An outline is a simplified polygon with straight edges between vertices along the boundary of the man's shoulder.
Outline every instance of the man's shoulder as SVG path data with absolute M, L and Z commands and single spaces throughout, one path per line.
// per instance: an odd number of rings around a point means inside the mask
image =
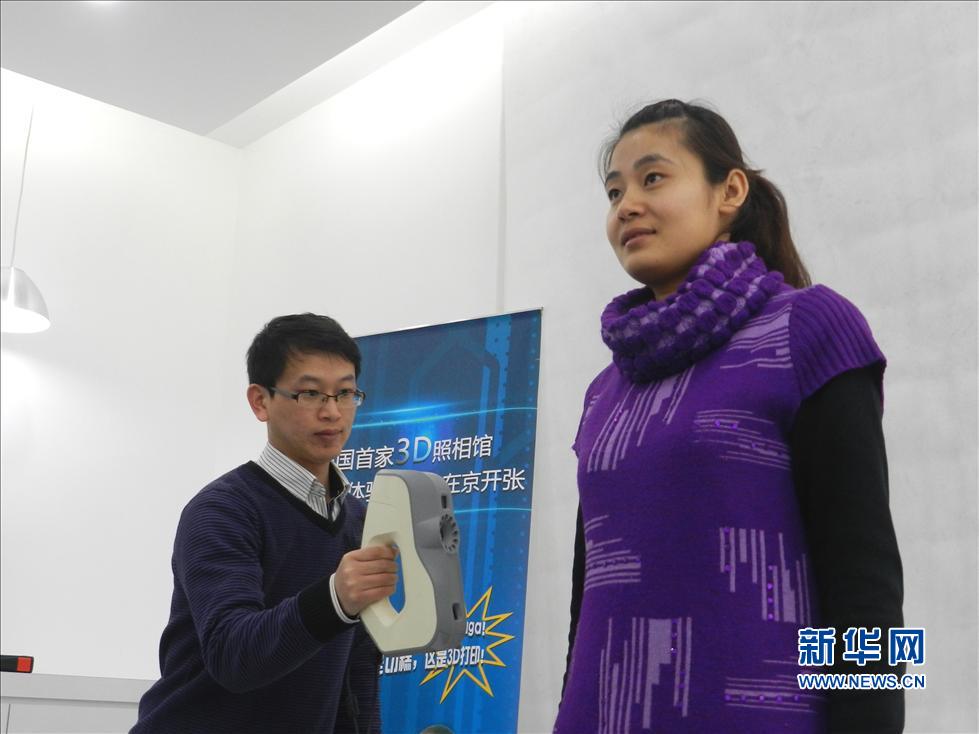
M 198 494 L 211 493 L 222 493 L 246 491 L 248 487 L 261 482 L 263 472 L 256 463 L 250 461 L 242 464 L 217 477 L 202 488 Z
M 184 513 L 193 512 L 228 505 L 238 508 L 245 506 L 254 506 L 261 502 L 262 494 L 261 490 L 265 484 L 262 470 L 254 462 L 247 462 L 212 480 L 193 496 L 184 508 Z

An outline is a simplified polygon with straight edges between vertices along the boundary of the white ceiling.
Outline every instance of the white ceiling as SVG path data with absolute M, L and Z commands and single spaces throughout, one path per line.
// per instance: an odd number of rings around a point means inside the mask
M 236 145 L 245 145 L 436 33 L 487 6 L 488 2 L 340 1 L 125 0 L 117 2 L 3 0 L 0 4 L 0 67 L 201 134 Z

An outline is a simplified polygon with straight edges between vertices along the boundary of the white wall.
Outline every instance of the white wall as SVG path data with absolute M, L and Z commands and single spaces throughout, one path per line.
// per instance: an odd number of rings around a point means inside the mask
M 976 707 L 976 445 L 976 6 L 972 4 L 906 3 L 532 3 L 506 26 L 504 87 L 506 199 L 505 310 L 544 305 L 541 391 L 521 716 L 521 731 L 547 732 L 555 714 L 564 667 L 570 587 L 567 575 L 553 568 L 570 569 L 576 506 L 575 464 L 569 447 L 576 430 L 584 388 L 610 357 L 599 336 L 599 314 L 610 298 L 634 286 L 615 261 L 604 235 L 606 205 L 596 166 L 599 144 L 632 110 L 659 98 L 707 99 L 729 120 L 753 164 L 764 169 L 786 194 L 796 242 L 815 279 L 846 295 L 864 311 L 887 358 L 885 429 L 890 464 L 891 506 L 905 569 L 905 621 L 927 628 L 928 691 L 907 693 L 908 732 L 979 731 Z
M 428 42 L 258 141 L 245 151 L 235 253 L 231 268 L 230 318 L 221 370 L 230 377 L 222 390 L 225 440 L 219 443 L 219 465 L 228 468 L 257 454 L 264 442 L 264 426 L 256 422 L 245 402 L 244 352 L 256 332 L 275 315 L 308 311 L 331 314 L 354 336 L 496 313 L 498 256 L 500 248 L 500 176 L 502 25 L 492 7 Z
M 905 562 L 907 621 L 928 629 L 929 691 L 908 694 L 909 732 L 976 731 L 976 5 L 927 3 L 582 3 L 505 4 L 481 13 L 241 151 L 3 72 L 3 202 L 10 221 L 28 100 L 41 89 L 53 113 L 38 105 L 17 258 L 47 296 L 54 326 L 43 335 L 4 337 L 2 347 L 2 601 L 0 635 L 4 652 L 36 654 L 40 673 L 155 678 L 157 640 L 168 613 L 170 544 L 181 505 L 210 478 L 255 454 L 264 434 L 244 404 L 244 351 L 257 328 L 274 315 L 310 309 L 334 315 L 355 335 L 544 305 L 545 310 L 534 512 L 523 663 L 520 732 L 551 731 L 564 666 L 575 499 L 573 439 L 585 385 L 609 359 L 598 333 L 598 313 L 611 297 L 632 286 L 604 243 L 605 202 L 595 167 L 598 144 L 637 104 L 666 96 L 708 99 L 731 121 L 747 152 L 786 192 L 797 240 L 815 278 L 843 293 L 864 310 L 888 358 L 885 425 L 891 468 L 892 509 Z M 120 464 L 122 472 L 107 473 L 104 453 Z
M 157 640 L 168 615 L 170 592 L 167 569 L 175 524 L 183 503 L 212 475 L 218 388 L 226 380 L 215 368 L 226 317 L 240 150 L 2 70 L 3 263 L 8 264 L 24 142 L 31 105 L 35 111 L 15 259 L 44 293 L 53 324 L 46 333 L 2 336 L 0 460 L 0 637 L 4 653 L 36 655 L 36 672 L 109 677 L 155 677 Z

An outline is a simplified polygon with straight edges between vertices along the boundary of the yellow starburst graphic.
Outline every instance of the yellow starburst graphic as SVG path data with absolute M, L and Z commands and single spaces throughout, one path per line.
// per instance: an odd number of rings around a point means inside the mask
M 474 674 L 468 665 L 449 665 L 431 671 L 418 685 L 423 685 L 444 673 L 448 673 L 439 703 L 442 703 L 463 676 L 470 678 L 479 688 L 492 697 L 493 692 L 484 666 L 506 667 L 494 651 L 496 647 L 514 639 L 513 635 L 495 631 L 496 627 L 512 615 L 512 612 L 490 615 L 489 609 L 493 588 L 491 585 L 467 613 L 467 620 L 473 616 L 477 609 L 482 608 L 481 619 L 485 626 L 482 636 L 496 638 L 494 642 L 486 646 L 483 651 L 484 655 L 493 659 L 482 658 L 476 666 L 479 677 Z

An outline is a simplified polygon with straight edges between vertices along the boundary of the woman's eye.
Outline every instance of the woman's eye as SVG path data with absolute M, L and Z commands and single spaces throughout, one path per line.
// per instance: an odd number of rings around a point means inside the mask
M 649 173 L 645 176 L 644 183 L 647 185 L 655 183 L 663 177 L 657 173 Z
M 620 191 L 617 189 L 611 189 L 607 190 L 608 201 L 615 201 L 620 195 Z

